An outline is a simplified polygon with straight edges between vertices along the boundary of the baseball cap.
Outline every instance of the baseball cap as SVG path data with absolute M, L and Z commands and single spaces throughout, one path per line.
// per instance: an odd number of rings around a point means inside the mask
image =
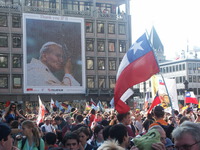
M 5 138 L 7 138 L 10 133 L 11 133 L 11 129 L 10 128 L 7 124 L 0 122 L 0 141 Z
M 175 146 L 174 145 L 170 139 L 168 138 L 166 138 L 166 142 L 165 146 L 167 147 L 171 146 Z

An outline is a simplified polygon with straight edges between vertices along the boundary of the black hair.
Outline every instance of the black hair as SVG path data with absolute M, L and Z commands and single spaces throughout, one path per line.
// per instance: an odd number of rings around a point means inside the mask
M 56 134 L 52 132 L 49 132 L 45 134 L 45 142 L 49 145 L 54 145 L 55 144 L 57 139 Z
M 109 137 L 109 131 L 112 126 L 110 125 L 106 126 L 103 130 L 103 136 L 105 142 Z
M 110 138 L 115 140 L 118 141 L 119 144 L 122 144 L 123 142 L 124 137 L 127 137 L 128 136 L 128 132 L 126 126 L 122 124 L 115 124 L 117 125 L 113 125 L 110 129 L 109 132 Z
M 126 112 L 128 113 L 120 114 L 121 113 L 117 114 L 117 118 L 120 123 L 125 117 L 126 117 L 131 114 L 129 113 L 131 112 Z
M 74 132 L 67 132 L 64 137 L 62 141 L 62 143 L 65 147 L 65 145 L 67 141 L 67 140 L 71 139 L 75 139 L 79 145 L 79 139 L 78 135 Z
M 98 125 L 94 127 L 94 132 L 93 133 L 96 138 L 96 136 L 102 129 L 103 129 L 105 128 L 101 125 Z

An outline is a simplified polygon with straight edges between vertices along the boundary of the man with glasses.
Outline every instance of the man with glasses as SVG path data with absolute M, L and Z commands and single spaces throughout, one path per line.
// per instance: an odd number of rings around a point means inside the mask
M 48 42 L 44 44 L 40 50 L 40 56 L 39 60 L 33 58 L 29 64 L 27 66 L 27 79 L 28 77 L 27 84 L 29 86 L 47 86 L 51 85 L 56 86 L 80 86 L 80 85 L 71 74 L 71 70 L 72 68 L 71 64 L 71 60 L 69 57 L 68 60 L 62 46 L 61 45 L 54 42 Z M 64 76 L 62 80 L 61 82 L 55 75 L 55 74 L 59 72 L 64 70 Z
M 174 139 L 174 143 L 176 150 L 200 150 L 200 124 L 191 122 L 189 121 L 184 121 L 179 127 L 175 128 L 173 132 L 172 131 L 172 136 Z

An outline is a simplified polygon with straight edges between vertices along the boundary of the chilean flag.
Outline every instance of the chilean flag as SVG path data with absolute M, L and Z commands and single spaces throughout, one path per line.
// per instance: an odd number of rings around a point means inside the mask
M 159 67 L 155 57 L 154 54 L 153 50 L 149 43 L 147 39 L 146 34 L 143 34 L 130 48 L 128 51 L 124 56 L 119 67 L 117 75 L 117 79 L 115 87 L 114 96 L 115 109 L 120 113 L 127 113 L 130 109 L 130 107 L 124 102 L 133 94 L 133 90 L 129 89 L 130 88 L 139 83 L 142 82 L 146 81 L 148 79 L 153 75 L 159 72 Z
M 189 91 L 191 92 L 186 92 L 185 97 L 185 103 L 189 103 L 198 104 L 198 101 L 195 96 L 193 92 Z
M 155 106 L 156 106 L 161 103 L 161 102 L 160 98 L 157 91 L 155 98 L 154 96 L 154 99 L 150 107 L 147 112 L 149 114 Z

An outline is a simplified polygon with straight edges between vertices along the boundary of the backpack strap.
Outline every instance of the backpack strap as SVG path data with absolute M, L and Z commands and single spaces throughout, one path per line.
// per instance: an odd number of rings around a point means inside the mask
M 23 150 L 23 148 L 27 139 L 28 138 L 22 138 L 22 143 L 21 150 Z

